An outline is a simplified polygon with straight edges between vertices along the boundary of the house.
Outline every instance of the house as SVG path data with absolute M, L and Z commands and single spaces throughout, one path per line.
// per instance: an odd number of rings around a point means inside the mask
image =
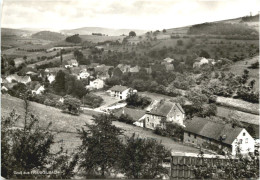
M 170 63 L 174 62 L 174 59 L 173 59 L 169 57 L 168 57 L 164 59 L 163 58 L 163 62 L 167 63 L 171 64 Z
M 84 70 L 80 72 L 78 76 L 78 79 L 85 79 L 89 77 L 90 75 L 91 74 L 86 71 Z
M 151 129 L 155 129 L 157 126 L 160 127 L 164 128 L 164 123 L 163 125 L 162 120 L 168 122 L 176 123 L 183 126 L 183 122 L 185 117 L 185 113 L 180 104 L 164 100 L 160 100 L 162 101 L 158 101 L 155 105 L 154 104 L 151 110 L 146 112 L 145 125 L 145 127 Z
M 197 58 L 196 58 L 194 63 L 193 64 L 193 68 L 200 68 L 200 66 L 204 64 L 208 64 L 209 63 L 208 59 L 207 59 L 203 57 L 199 57 Z
M 198 57 L 193 64 L 193 68 L 199 68 L 204 64 L 215 65 L 216 63 L 214 59 L 207 59 L 203 57 Z
M 138 73 L 140 69 L 140 67 L 138 66 L 134 66 L 136 67 L 130 67 L 129 72 L 134 73 Z
M 56 76 L 59 71 L 67 72 L 67 69 L 66 69 L 62 67 L 57 67 L 53 68 L 47 68 L 45 69 L 44 74 L 44 75 L 42 76 L 47 77 L 48 81 L 51 83 L 54 81 Z
M 78 67 L 78 63 L 76 59 L 73 59 L 65 61 L 64 65 L 66 69 L 67 68 Z
M 115 97 L 123 100 L 126 99 L 129 94 L 133 93 L 133 90 L 132 89 L 125 86 L 118 85 L 114 86 L 107 91 L 111 93 L 109 94 L 113 97 Z
M 17 74 L 13 74 L 8 76 L 7 75 L 6 80 L 9 82 L 7 83 L 12 83 L 14 81 L 21 83 L 27 84 L 27 83 L 31 82 L 31 80 L 30 76 L 18 76 Z
M 89 82 L 89 85 L 86 86 L 87 89 L 102 89 L 104 86 L 104 81 L 101 79 L 96 79 L 94 80 Z
M 17 83 L 1 83 L 1 90 L 3 91 L 7 91 L 13 88 Z
M 129 65 L 122 64 L 118 64 L 117 68 L 119 68 L 122 72 L 123 73 L 130 72 L 130 70 L 131 66 Z
M 145 69 L 147 73 L 148 74 L 152 74 L 152 68 L 150 66 L 149 68 L 145 68 Z
M 37 84 L 33 90 L 32 89 L 32 94 L 38 94 L 36 95 L 41 94 L 42 94 L 42 91 L 43 93 L 45 89 L 44 86 L 45 85 Z
M 14 59 L 14 61 L 15 67 L 19 67 L 22 63 L 25 63 L 25 60 L 22 58 L 18 58 Z
M 186 127 L 184 130 L 184 143 L 190 143 L 199 146 L 203 146 L 207 147 L 209 145 L 213 145 L 219 148 L 222 148 L 225 152 L 229 151 L 232 155 L 236 155 L 238 148 L 242 154 L 250 152 L 254 152 L 255 141 L 250 135 L 244 128 L 237 127 L 230 124 L 226 124 L 218 122 L 214 122 L 210 120 L 204 118 L 194 117 L 190 122 L 186 123 Z
M 87 70 L 83 69 L 82 71 L 82 68 L 78 67 L 73 67 L 69 69 L 71 70 L 70 71 L 71 75 L 73 75 L 77 77 L 77 79 L 85 79 L 89 77 L 90 75 L 89 71 L 88 73 Z
M 135 109 L 124 107 L 122 108 L 121 108 L 115 111 L 113 114 L 118 118 L 122 115 L 126 115 L 133 119 L 133 121 L 136 121 L 133 124 L 140 127 L 143 127 L 144 124 L 143 124 L 145 117 L 145 111 L 143 110 Z
M 105 80 L 105 79 L 110 78 L 111 74 L 112 76 L 112 71 L 114 67 L 112 66 L 107 66 L 103 64 L 101 65 L 100 65 L 94 68 L 95 70 L 95 74 L 96 72 L 97 78 L 99 78 Z

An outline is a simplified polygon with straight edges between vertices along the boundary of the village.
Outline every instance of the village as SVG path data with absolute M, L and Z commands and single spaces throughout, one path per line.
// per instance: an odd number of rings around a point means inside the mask
M 122 28 L 81 26 L 82 22 L 74 28 L 67 23 L 55 21 L 52 26 L 63 24 L 56 30 L 45 28 L 11 28 L 7 26 L 1 28 L 1 130 L 2 172 L 4 178 L 27 179 L 106 179 L 255 179 L 259 178 L 259 153 L 260 147 L 259 126 L 259 12 L 253 15 L 250 11 L 250 15 L 241 14 L 235 18 L 205 22 L 200 22 L 178 27 L 158 26 L 148 29 Z M 148 2 L 138 2 L 126 4 L 117 2 L 125 7 L 118 14 L 139 11 Z M 95 4 L 83 2 L 96 8 L 90 19 L 101 13 Z M 104 9 L 107 16 L 117 5 L 107 3 L 112 7 Z M 76 11 L 67 16 L 63 13 L 66 18 L 73 18 L 81 14 Z M 34 7 L 38 10 L 38 5 L 26 2 L 24 6 Z M 53 2 L 55 8 L 48 12 L 62 12 Z M 154 2 L 149 2 L 154 12 L 160 10 L 152 6 Z M 45 9 L 45 4 L 39 1 L 39 7 Z M 80 1 L 74 4 L 82 5 Z M 73 2 L 67 4 L 73 7 Z M 87 9 L 91 6 L 81 6 Z M 102 22 L 106 24 L 104 16 Z
M 62 61 L 60 66 L 42 69 L 41 71 L 35 71 L 35 69 L 30 67 L 25 67 L 22 69 L 24 76 L 20 76 L 16 74 L 11 74 L 2 79 L 2 93 L 5 94 L 14 87 L 23 84 L 29 90 L 32 97 L 43 96 L 47 93 L 51 92 L 47 89 L 57 80 L 58 73 L 64 72 L 70 75 L 76 79 L 85 83 L 84 88 L 89 92 L 94 94 L 94 96 L 102 98 L 102 102 L 98 104 L 95 108 L 83 103 L 78 107 L 78 111 L 86 109 L 86 110 L 95 111 L 101 113 L 112 113 L 118 118 L 125 116 L 131 119 L 131 125 L 154 130 L 157 128 L 165 129 L 168 122 L 175 124 L 183 128 L 183 137 L 178 139 L 188 146 L 207 149 L 211 147 L 208 152 L 218 153 L 220 149 L 224 149 L 224 152 L 229 152 L 233 155 L 235 155 L 239 146 L 241 153 L 258 152 L 259 144 L 259 139 L 255 139 L 249 134 L 245 128 L 237 127 L 231 124 L 218 123 L 206 118 L 196 117 L 192 118 L 192 121 L 187 120 L 185 112 L 179 103 L 166 98 L 159 99 L 151 97 L 146 108 L 137 108 L 128 104 L 126 99 L 136 96 L 144 96 L 135 89 L 121 85 L 115 85 L 111 87 L 105 83 L 107 79 L 129 73 L 139 73 L 141 67 L 137 66 L 132 67 L 125 64 L 119 64 L 115 67 L 97 63 L 92 63 L 88 65 L 80 65 L 75 57 Z M 209 65 L 213 66 L 217 62 L 213 59 L 207 59 L 203 57 L 199 57 L 194 61 L 193 68 L 199 68 L 204 65 Z M 46 98 L 42 103 L 49 106 L 53 106 L 64 103 L 64 99 L 69 97 L 56 95 L 46 102 Z M 166 71 L 174 71 L 174 67 L 173 63 L 174 59 L 168 57 L 163 59 L 161 65 L 165 66 Z M 143 68 L 147 74 L 151 74 L 153 69 L 149 68 Z M 95 102 L 95 97 L 91 100 Z M 51 52 L 48 49 L 46 53 Z M 36 98 L 32 99 L 37 102 Z

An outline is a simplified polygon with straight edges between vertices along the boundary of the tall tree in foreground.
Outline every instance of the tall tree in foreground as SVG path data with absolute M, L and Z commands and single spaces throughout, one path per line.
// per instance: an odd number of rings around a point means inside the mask
M 167 175 L 168 175 L 168 170 L 164 167 L 163 166 L 163 160 L 169 157 L 170 157 L 170 152 L 161 144 L 154 140 L 151 140 L 143 139 L 136 137 L 134 133 L 131 138 L 127 139 L 126 146 L 123 154 L 121 160 L 121 167 L 124 174 L 129 178 L 140 179 L 140 178 L 145 179 L 162 178 L 162 176 Z
M 67 179 L 73 177 L 75 174 L 74 170 L 77 164 L 78 159 L 78 155 L 73 156 L 64 151 L 62 148 L 59 152 L 51 153 L 50 149 L 54 142 L 54 135 L 50 131 L 50 124 L 46 127 L 39 126 L 39 122 L 37 118 L 30 112 L 29 107 L 29 101 L 28 102 L 25 97 L 25 115 L 23 116 L 17 115 L 14 110 L 6 117 L 2 117 L 1 126 L 1 174 L 4 178 L 11 179 L 27 179 L 50 178 Z M 51 171 L 57 173 L 43 174 L 38 172 L 48 172 Z M 23 122 L 24 127 L 17 127 L 17 124 L 21 123 Z
M 79 156 L 82 161 L 79 164 L 80 169 L 84 170 L 87 178 L 96 177 L 103 177 L 108 176 L 116 170 L 118 166 L 117 164 L 120 158 L 121 150 L 122 152 L 123 145 L 119 137 L 122 133 L 122 130 L 113 125 L 112 124 L 113 117 L 110 115 L 102 115 L 104 114 L 98 116 L 94 116 L 93 122 L 94 120 L 94 125 L 85 125 L 89 128 L 87 130 L 83 128 L 79 131 L 80 137 L 82 140 L 82 144 L 79 148 L 80 151 Z
M 34 178 L 36 175 L 28 174 L 15 174 L 15 172 L 31 172 L 34 170 L 45 170 L 48 163 L 48 159 L 50 156 L 50 147 L 53 143 L 54 136 L 52 134 L 49 130 L 50 125 L 43 129 L 40 128 L 38 120 L 33 114 L 29 113 L 27 100 L 25 100 L 25 113 L 24 120 L 18 115 L 13 111 L 6 117 L 2 117 L 1 126 L 2 126 L 1 131 L 1 167 L 2 176 L 6 178 Z M 15 128 L 15 126 L 18 121 L 24 121 L 24 126 L 21 128 Z

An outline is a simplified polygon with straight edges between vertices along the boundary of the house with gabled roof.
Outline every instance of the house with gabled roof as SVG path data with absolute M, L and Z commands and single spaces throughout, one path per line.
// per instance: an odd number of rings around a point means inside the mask
M 137 65 L 133 67 L 130 67 L 129 72 L 134 73 L 138 73 L 140 71 L 140 67 Z
M 96 72 L 97 78 L 99 78 L 105 80 L 105 79 L 110 78 L 110 74 L 109 73 L 110 69 L 113 70 L 114 67 L 112 66 L 107 66 L 103 64 L 101 65 L 100 65 L 94 68 L 95 70 L 95 74 Z M 111 77 L 112 75 L 112 71 L 111 72 Z
M 125 107 L 122 108 L 118 109 L 113 113 L 117 118 L 118 118 L 123 115 L 127 115 L 128 116 L 134 121 L 136 121 L 133 124 L 140 127 L 143 127 L 143 123 L 145 118 L 145 115 L 146 111 L 138 109 L 129 108 Z
M 122 100 L 126 99 L 128 95 L 131 95 L 129 94 L 134 93 L 134 90 L 128 87 L 119 85 L 116 85 L 114 86 L 107 91 L 108 92 L 110 93 L 110 96 L 118 98 Z M 136 93 L 136 90 L 135 91 Z
M 255 145 L 255 141 L 248 132 L 244 128 L 238 127 L 233 125 L 220 122 L 215 122 L 211 120 L 204 118 L 196 117 L 191 120 L 185 124 L 184 133 L 184 143 L 189 143 L 193 144 L 197 146 L 203 146 L 201 147 L 209 146 L 209 144 L 213 145 L 225 151 L 229 151 L 234 156 L 239 150 L 242 155 L 249 152 L 254 152 Z
M 89 90 L 96 89 L 102 89 L 103 88 L 105 83 L 104 82 L 102 79 L 96 79 L 91 81 L 90 80 L 89 85 L 86 86 L 86 89 L 91 89 Z
M 7 83 L 12 83 L 14 81 L 21 83 L 26 84 L 30 82 L 31 82 L 31 80 L 30 76 L 18 76 L 17 74 L 13 74 L 8 76 L 7 75 L 6 80 L 9 82 Z
M 122 64 L 118 64 L 117 68 L 119 68 L 122 72 L 123 73 L 130 72 L 131 65 L 130 67 L 130 65 Z
M 64 62 L 65 69 L 66 68 L 78 67 L 79 64 L 78 63 L 76 59 L 71 59 Z
M 163 62 L 167 63 L 171 63 L 174 62 L 174 59 L 173 59 L 169 57 L 168 57 L 164 59 L 163 58 Z
M 158 101 L 155 105 L 153 105 L 152 109 L 148 110 L 146 113 L 145 124 L 144 124 L 146 128 L 153 129 L 154 129 L 157 127 L 165 128 L 164 127 L 164 122 L 170 122 L 178 124 L 183 126 L 184 125 L 185 113 L 183 109 L 179 103 L 176 103 L 164 100 L 160 100 L 162 101 Z
M 37 83 L 32 91 L 32 94 L 38 94 L 36 95 L 41 94 L 45 91 L 43 90 L 45 90 L 44 85 L 42 85 L 38 83 L 38 85 Z

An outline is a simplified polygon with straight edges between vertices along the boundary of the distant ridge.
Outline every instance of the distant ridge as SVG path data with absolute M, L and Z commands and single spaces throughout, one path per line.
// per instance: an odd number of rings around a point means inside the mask
M 135 31 L 137 35 L 142 35 L 148 31 L 148 30 L 129 29 L 114 29 L 110 28 L 94 27 L 83 27 L 81 28 L 74 29 L 68 30 L 62 30 L 59 32 L 69 35 L 75 34 L 86 35 L 92 35 L 92 33 L 99 33 L 111 36 L 119 36 L 123 34 L 128 35 L 130 31 Z
M 31 37 L 38 39 L 53 41 L 55 41 L 64 40 L 65 38 L 65 36 L 63 34 L 55 32 L 47 31 L 41 31 L 39 32 L 38 32 L 32 35 Z

